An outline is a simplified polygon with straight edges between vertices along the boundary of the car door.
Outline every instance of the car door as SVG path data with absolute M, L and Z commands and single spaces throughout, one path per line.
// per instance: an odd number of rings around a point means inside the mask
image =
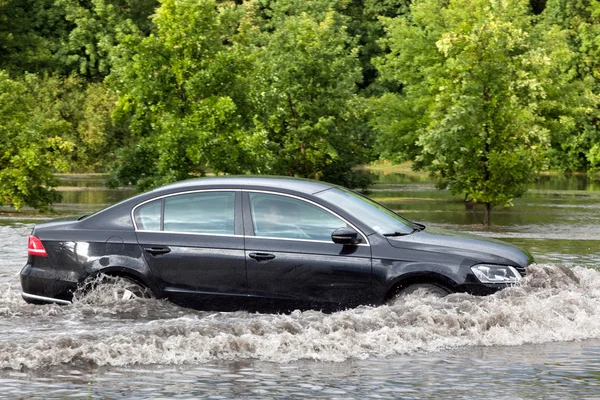
M 145 258 L 167 297 L 174 301 L 208 300 L 226 295 L 246 295 L 246 279 L 243 231 L 241 220 L 241 200 L 239 192 L 224 190 L 205 190 L 170 195 L 144 203 L 136 207 L 133 212 L 138 240 Z
M 246 260 L 249 294 L 276 302 L 280 301 L 290 303 L 294 306 L 309 307 L 319 304 L 337 307 L 350 306 L 371 302 L 371 250 L 366 237 L 360 233 L 361 243 L 352 246 L 337 244 L 331 240 L 331 233 L 338 228 L 350 226 L 348 222 L 321 206 L 302 198 L 277 193 L 246 191 L 244 195 L 244 219 L 246 235 Z

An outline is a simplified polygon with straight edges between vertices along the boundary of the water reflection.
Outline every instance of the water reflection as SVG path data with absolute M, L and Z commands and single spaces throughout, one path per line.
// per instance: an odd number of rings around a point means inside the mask
M 515 206 L 510 208 L 495 207 L 492 214 L 492 232 L 503 232 L 510 231 L 544 235 L 550 233 L 566 238 L 583 238 L 600 240 L 600 229 L 597 228 L 600 222 L 600 184 L 593 181 L 585 175 L 574 174 L 567 176 L 550 175 L 540 177 L 538 181 L 530 186 L 529 190 L 523 197 L 514 201 Z M 397 174 L 378 174 L 378 182 L 371 190 L 370 196 L 409 218 L 419 222 L 452 226 L 456 229 L 477 229 L 482 224 L 484 212 L 482 205 L 471 210 L 465 206 L 462 196 L 455 196 L 446 191 L 438 191 L 431 180 L 421 174 L 413 176 L 406 173 Z
M 126 199 L 132 196 L 136 193 L 135 188 L 129 187 L 110 189 L 106 186 L 106 182 L 109 176 L 104 174 L 89 174 L 73 175 L 70 174 L 66 175 L 58 175 L 60 181 L 60 185 L 57 189 L 62 196 L 60 203 L 53 205 L 53 208 L 62 214 L 85 214 L 94 212 Z
M 109 178 L 109 174 L 58 174 L 56 175 L 59 179 L 61 187 L 76 188 L 101 188 L 106 187 L 106 183 Z
M 589 191 L 600 192 L 600 183 L 595 178 L 582 173 L 573 173 L 564 175 L 560 174 L 554 174 L 542 175 L 536 179 L 536 182 L 530 186 L 531 189 L 542 190 L 580 191 Z
M 59 192 L 62 194 L 61 204 L 66 205 L 78 205 L 83 204 L 108 206 L 132 196 L 135 192 L 131 189 L 117 189 L 96 188 L 89 190 L 70 190 L 64 189 Z

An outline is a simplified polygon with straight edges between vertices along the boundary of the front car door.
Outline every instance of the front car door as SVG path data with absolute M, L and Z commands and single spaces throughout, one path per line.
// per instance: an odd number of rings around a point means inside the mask
M 204 303 L 213 308 L 226 297 L 228 303 L 246 295 L 246 279 L 243 229 L 241 221 L 241 192 L 232 190 L 204 190 L 169 195 L 140 204 L 133 211 L 137 237 L 148 265 L 156 277 L 165 295 L 172 301 L 185 305 L 200 305 Z
M 248 191 L 244 193 L 244 220 L 246 235 L 246 260 L 249 295 L 271 302 L 273 307 L 308 307 L 339 308 L 371 302 L 371 250 L 366 236 L 360 233 L 361 243 L 352 246 L 333 243 L 331 233 L 338 228 L 351 226 L 347 221 L 320 205 L 303 198 L 276 193 L 253 191 Z

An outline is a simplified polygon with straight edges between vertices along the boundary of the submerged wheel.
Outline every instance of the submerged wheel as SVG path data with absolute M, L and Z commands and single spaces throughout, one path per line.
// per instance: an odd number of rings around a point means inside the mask
M 117 277 L 114 282 L 109 282 L 105 284 L 110 287 L 111 291 L 115 300 L 130 300 L 136 298 L 152 298 L 153 296 L 151 291 L 146 287 L 133 280 L 126 278 Z
M 154 296 L 151 290 L 147 287 L 130 278 L 124 277 L 103 275 L 95 278 L 84 285 L 77 297 L 90 301 L 111 302 L 126 301 L 138 298 L 153 298 Z
M 409 285 L 398 290 L 394 296 L 392 296 L 390 300 L 393 302 L 395 299 L 409 295 L 416 294 L 427 296 L 431 296 L 440 298 L 449 295 L 450 291 L 443 287 L 436 284 L 430 283 L 418 283 Z

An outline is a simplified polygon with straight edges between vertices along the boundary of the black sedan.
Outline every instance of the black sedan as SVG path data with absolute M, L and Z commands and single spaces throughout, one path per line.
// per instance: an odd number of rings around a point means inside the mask
M 28 302 L 69 304 L 75 293 L 99 278 L 109 286 L 118 278 L 126 280 L 133 288 L 123 295 L 147 295 L 167 299 L 181 305 L 205 309 L 311 309 L 334 310 L 366 304 L 377 305 L 403 294 L 420 290 L 442 295 L 454 292 L 489 294 L 517 283 L 533 260 L 530 254 L 509 244 L 432 228 L 409 221 L 363 195 L 339 186 L 305 179 L 242 176 L 198 179 L 171 184 L 131 198 L 89 216 L 51 221 L 35 226 L 29 239 L 27 263 L 21 272 L 22 296 Z

